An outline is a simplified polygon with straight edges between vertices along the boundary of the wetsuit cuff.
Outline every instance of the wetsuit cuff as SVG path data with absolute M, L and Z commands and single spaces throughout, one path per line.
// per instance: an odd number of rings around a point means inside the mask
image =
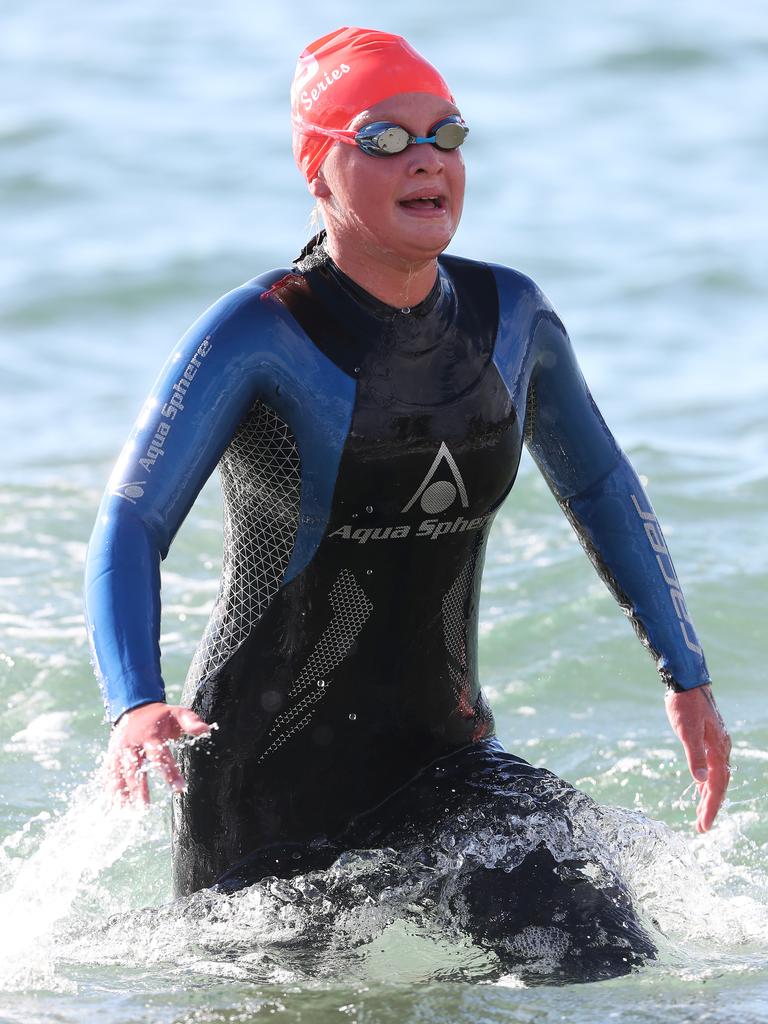
M 682 686 L 674 679 L 667 677 L 665 680 L 667 693 L 685 693 L 705 685 L 711 685 L 711 679 L 705 679 L 688 687 Z
M 115 718 L 110 721 L 110 730 L 114 730 L 125 715 L 139 707 L 152 703 L 166 703 L 164 698 L 159 699 L 156 697 L 152 697 L 127 707 L 123 708 Z
M 674 680 L 670 679 L 666 679 L 666 693 L 681 693 L 686 692 L 685 688 L 683 687 Z

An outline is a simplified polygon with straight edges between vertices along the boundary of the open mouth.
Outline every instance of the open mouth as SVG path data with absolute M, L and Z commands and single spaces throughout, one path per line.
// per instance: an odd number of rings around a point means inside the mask
M 443 209 L 444 205 L 444 198 L 439 195 L 435 195 L 402 200 L 398 204 L 407 209 L 412 209 L 416 210 L 423 209 Z

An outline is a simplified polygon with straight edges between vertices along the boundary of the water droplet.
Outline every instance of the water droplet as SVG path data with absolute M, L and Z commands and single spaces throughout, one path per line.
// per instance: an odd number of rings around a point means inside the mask
M 318 684 L 317 682 L 318 687 L 322 689 L 326 687 L 327 685 L 326 681 L 324 680 L 318 680 Z
M 278 383 L 275 387 L 275 394 L 279 396 L 281 393 L 281 387 Z
M 371 569 L 367 569 L 366 572 L 367 575 L 371 575 L 373 574 L 373 570 Z
M 372 505 L 367 505 L 365 511 L 369 514 L 373 513 L 374 509 Z
M 406 306 L 401 308 L 401 312 L 404 314 L 409 314 L 411 311 L 411 307 Z
M 355 713 L 350 713 L 348 717 L 350 721 L 355 721 L 357 717 Z
M 267 690 L 261 695 L 260 700 L 262 707 L 267 711 L 271 712 L 277 710 L 282 705 L 282 698 L 279 692 L 272 690 Z
M 355 375 L 360 373 L 360 367 L 355 367 L 354 370 Z
M 301 858 L 301 853 L 297 851 L 292 853 L 292 859 L 296 860 L 300 860 Z

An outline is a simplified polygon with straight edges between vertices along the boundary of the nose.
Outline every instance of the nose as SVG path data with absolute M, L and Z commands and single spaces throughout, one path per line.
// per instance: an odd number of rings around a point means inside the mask
M 410 145 L 407 149 L 409 165 L 409 173 L 414 174 L 422 173 L 435 174 L 443 170 L 445 164 L 443 154 L 435 145 L 428 143 Z

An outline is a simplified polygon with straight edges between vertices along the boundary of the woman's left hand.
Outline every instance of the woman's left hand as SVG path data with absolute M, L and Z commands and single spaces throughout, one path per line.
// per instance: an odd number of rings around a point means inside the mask
M 671 726 L 682 743 L 690 771 L 699 792 L 696 827 L 698 832 L 705 832 L 710 829 L 724 799 L 730 778 L 729 756 L 731 749 L 731 740 L 724 722 L 715 702 L 710 685 L 706 684 L 684 692 L 668 692 L 666 698 L 666 709 Z

